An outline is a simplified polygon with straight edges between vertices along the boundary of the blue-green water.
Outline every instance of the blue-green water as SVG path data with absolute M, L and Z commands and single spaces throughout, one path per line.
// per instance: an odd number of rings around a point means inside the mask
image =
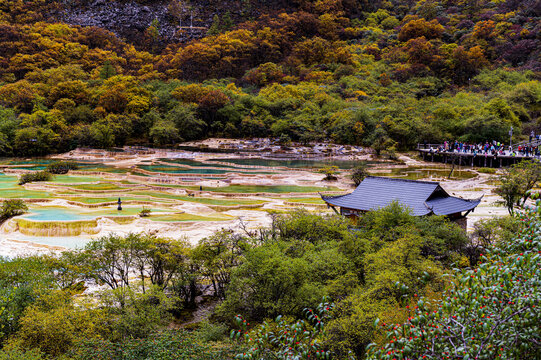
M 207 162 L 203 162 L 190 159 L 167 159 L 163 158 L 158 160 L 169 163 L 176 164 L 185 165 L 193 167 L 203 167 L 201 168 L 210 167 L 216 168 L 233 169 L 251 169 L 249 168 L 240 166 L 232 165 L 216 164 Z
M 75 221 L 92 220 L 100 217 L 109 216 L 131 216 L 138 215 L 142 209 L 141 207 L 124 206 L 122 211 L 118 211 L 116 206 L 111 206 L 98 209 L 100 210 L 84 211 L 76 209 L 51 206 L 45 206 L 43 207 L 32 207 L 27 214 L 22 216 L 26 219 L 36 221 L 47 221 L 51 222 L 58 221 Z M 167 212 L 171 210 L 151 208 L 152 213 L 158 213 Z
M 320 168 L 328 166 L 336 166 L 342 169 L 350 169 L 362 163 L 361 161 L 351 160 L 320 160 L 280 159 L 252 158 L 223 158 L 214 160 L 239 165 L 246 165 L 270 167 L 306 168 Z M 370 165 L 378 162 L 364 162 Z
M 32 208 L 28 214 L 24 215 L 25 219 L 37 221 L 70 221 L 91 220 L 96 218 L 96 214 L 84 213 L 78 212 L 72 209 L 66 208 L 54 207 L 49 208 Z
M 200 168 L 194 169 L 185 169 L 174 166 L 162 165 L 138 165 L 138 168 L 143 169 L 148 171 L 165 173 L 180 174 L 224 174 L 232 172 L 239 172 L 232 169 L 226 169 L 222 170 L 218 169 Z M 252 174 L 272 174 L 272 172 L 249 172 Z

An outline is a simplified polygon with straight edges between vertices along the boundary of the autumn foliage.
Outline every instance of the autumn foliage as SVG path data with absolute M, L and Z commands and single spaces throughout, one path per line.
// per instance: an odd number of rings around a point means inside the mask
M 496 4 L 483 1 L 472 2 L 420 1 L 413 4 L 400 0 L 388 2 L 352 0 L 296 1 L 286 8 L 266 1 L 264 9 L 275 7 L 276 11 L 266 11 L 256 18 L 234 17 L 218 12 L 227 26 L 218 26 L 206 36 L 187 42 L 156 46 L 160 38 L 160 23 L 153 22 L 146 31 L 154 40 L 129 44 L 105 29 L 65 25 L 53 16 L 64 6 L 61 2 L 36 0 L 22 2 L 0 0 L 0 155 L 13 155 L 14 151 L 27 155 L 66 151 L 77 146 L 173 145 L 179 141 L 207 136 L 284 136 L 305 142 L 327 139 L 347 144 L 408 148 L 421 141 L 437 142 L 450 138 L 485 141 L 484 134 L 470 130 L 480 123 L 496 123 L 497 133 L 504 134 L 511 124 L 526 134 L 537 128 L 540 60 L 539 13 L 529 2 L 501 1 Z M 509 111 L 497 112 L 489 103 L 495 97 L 502 99 Z M 39 138 L 40 147 L 30 146 Z M 175 3 L 167 8 L 174 13 Z

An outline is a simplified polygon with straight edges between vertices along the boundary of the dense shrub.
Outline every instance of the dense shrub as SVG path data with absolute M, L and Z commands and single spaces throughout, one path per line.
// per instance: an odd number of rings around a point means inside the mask
M 196 334 L 180 330 L 175 331 L 171 330 L 150 334 L 148 338 L 144 339 L 131 339 L 118 343 L 114 343 L 104 340 L 82 340 L 77 347 L 72 350 L 71 355 L 74 359 L 81 360 L 110 359 L 108 360 L 138 360 L 143 359 L 166 360 L 180 359 L 191 360 L 216 360 L 232 358 L 236 350 L 233 345 L 225 345 L 220 348 L 214 348 L 198 339 Z
M 52 174 L 47 171 L 37 171 L 39 172 L 26 173 L 22 175 L 19 179 L 19 185 L 24 185 L 24 184 L 32 182 L 49 181 L 52 179 Z
M 28 208 L 23 200 L 17 199 L 9 199 L 4 201 L 0 210 L 0 221 L 3 221 L 7 219 L 12 217 L 21 215 L 26 212 Z
M 77 170 L 79 165 L 75 162 L 69 161 L 59 161 L 57 162 L 51 163 L 47 165 L 47 171 L 52 174 L 65 174 L 67 173 L 71 170 Z
M 383 346 L 374 345 L 372 349 L 370 359 L 441 359 L 450 358 L 473 359 L 537 359 L 541 357 L 541 313 L 539 306 L 541 299 L 541 278 L 538 273 L 541 268 L 541 202 L 537 201 L 537 211 L 528 211 L 517 216 L 524 225 L 511 241 L 502 241 L 490 247 L 484 254 L 478 267 L 455 272 L 451 286 L 441 300 L 421 297 L 408 312 L 408 319 L 404 323 L 380 324 L 388 330 L 388 339 Z

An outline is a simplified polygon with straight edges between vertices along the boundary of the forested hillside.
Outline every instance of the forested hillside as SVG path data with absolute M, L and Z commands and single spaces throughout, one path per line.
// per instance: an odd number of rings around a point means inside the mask
M 540 60 L 541 4 L 534 0 L 421 1 L 301 0 L 292 2 L 274 1 L 112 1 L 22 1 L 0 0 L 0 155 L 40 155 L 72 149 L 78 146 L 108 147 L 129 144 L 168 146 L 182 141 L 214 136 L 237 137 L 272 136 L 306 142 L 329 139 L 339 143 L 372 146 L 377 150 L 410 148 L 418 142 L 436 142 L 457 138 L 465 141 L 504 140 L 511 124 L 517 136 L 541 129 L 538 118 L 541 110 Z M 89 25 L 89 18 L 111 30 L 62 23 Z M 106 8 L 116 9 L 105 22 Z

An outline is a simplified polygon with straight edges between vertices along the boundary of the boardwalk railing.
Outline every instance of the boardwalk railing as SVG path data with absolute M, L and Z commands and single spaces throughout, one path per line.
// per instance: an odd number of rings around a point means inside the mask
M 418 143 L 417 146 L 417 150 L 428 149 L 432 148 L 436 149 L 444 145 L 442 144 L 434 144 L 422 143 L 424 144 Z
M 519 146 L 526 147 L 524 146 L 533 147 L 541 146 L 541 139 L 534 139 L 532 142 L 526 141 L 513 145 L 513 150 L 517 150 Z
M 528 141 L 523 141 L 519 143 L 513 144 L 513 150 L 516 151 L 520 145 L 522 147 L 528 146 L 529 147 L 536 147 L 541 146 L 541 139 L 532 139 L 534 140 L 530 142 Z M 417 150 L 428 150 L 431 148 L 437 149 L 441 146 L 445 145 L 443 144 L 438 144 L 422 143 L 418 143 L 417 146 Z M 507 149 L 508 148 L 504 146 L 506 151 Z

